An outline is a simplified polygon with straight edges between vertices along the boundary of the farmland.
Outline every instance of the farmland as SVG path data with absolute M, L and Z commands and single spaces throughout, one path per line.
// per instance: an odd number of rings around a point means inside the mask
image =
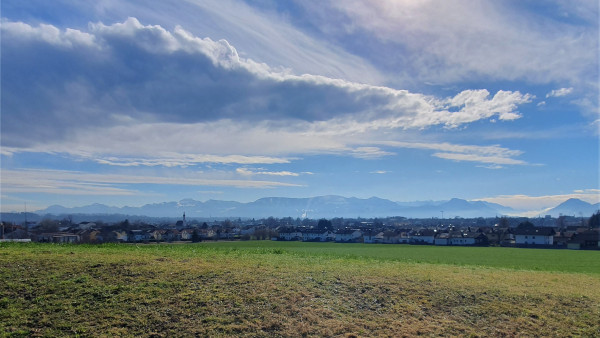
M 251 241 L 173 245 L 66 245 L 0 243 L 0 277 L 3 282 L 0 297 L 0 332 L 6 336 L 114 335 L 170 336 L 175 335 L 294 336 L 301 335 L 335 336 L 410 335 L 531 335 L 554 336 L 575 335 L 600 336 L 600 252 L 501 248 L 483 248 Z

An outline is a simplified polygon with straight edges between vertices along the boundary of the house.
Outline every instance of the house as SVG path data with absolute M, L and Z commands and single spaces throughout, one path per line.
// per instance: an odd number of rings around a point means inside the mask
M 486 233 L 485 234 L 488 239 L 488 243 L 491 245 L 499 245 L 501 241 L 505 235 L 505 231 L 499 230 L 494 229 L 494 231 Z
M 216 232 L 212 229 L 200 229 L 200 236 L 202 240 L 214 239 L 215 235 L 216 237 Z
M 597 250 L 600 249 L 600 231 L 594 230 L 588 230 L 583 232 L 574 234 L 567 244 L 567 248 L 570 249 L 580 250 L 581 249 L 593 249 Z
M 413 244 L 434 244 L 437 232 L 436 230 L 428 229 L 423 229 L 417 231 L 412 234 L 411 235 L 410 243 Z
M 113 231 L 113 233 L 114 237 L 117 242 L 127 242 L 129 238 L 128 239 L 128 234 L 126 231 L 120 230 L 115 230 L 117 231 Z
M 408 235 L 407 231 L 400 230 L 397 230 L 393 231 L 387 231 L 383 232 L 383 237 L 381 242 L 387 244 L 405 244 L 409 243 L 410 239 Z
M 448 245 L 459 246 L 465 246 L 482 245 L 487 244 L 487 237 L 483 233 L 477 232 L 454 232 L 449 234 Z
M 38 236 L 38 242 L 64 243 L 75 243 L 80 242 L 80 236 L 76 234 L 64 232 L 58 232 L 56 233 L 43 233 Z
M 152 240 L 159 241 L 166 240 L 166 236 L 167 230 L 163 229 L 157 229 L 150 232 L 150 239 Z
M 364 233 L 363 234 L 363 242 L 366 243 L 382 243 L 384 238 L 384 233 L 381 231 L 368 231 Z
M 515 245 L 519 246 L 540 245 L 553 245 L 553 240 L 555 233 L 554 228 L 542 227 L 531 227 L 529 228 L 519 228 L 515 229 L 513 233 L 515 237 Z
M 302 233 L 302 240 L 305 241 L 320 241 L 322 242 L 335 240 L 335 234 L 329 230 L 325 230 L 311 229 L 312 230 L 307 230 L 303 232 Z
M 175 229 L 170 229 L 166 231 L 167 232 L 163 235 L 163 239 L 167 241 L 180 241 L 181 239 L 181 235 L 179 231 Z
M 569 242 L 570 242 L 573 237 L 575 233 L 576 232 L 568 231 L 561 231 L 556 233 L 553 240 L 553 244 L 558 247 L 567 247 Z
M 181 240 L 186 241 L 192 240 L 192 237 L 195 230 L 193 229 L 183 229 L 182 231 L 181 229 L 180 236 Z
M 335 234 L 335 241 L 338 242 L 356 242 L 362 236 L 362 232 L 360 230 L 352 229 L 346 229 L 342 230 L 338 230 Z
M 7 233 L 4 234 L 3 239 L 8 239 L 12 240 L 17 239 L 26 239 L 30 237 L 27 231 L 23 229 L 15 229 L 14 231 Z
M 236 233 L 233 228 L 225 228 L 220 231 L 220 233 L 218 230 L 218 238 L 221 239 L 233 239 L 236 234 Z
M 141 230 L 130 230 L 127 235 L 128 240 L 132 242 L 141 242 L 150 240 L 150 235 L 148 232 Z
M 242 229 L 240 232 L 241 235 L 253 235 L 257 229 L 255 226 L 251 226 L 245 229 Z
M 289 241 L 293 241 L 302 240 L 303 238 L 302 232 L 301 232 L 295 228 L 291 227 L 283 227 L 278 230 L 279 237 L 278 235 L 277 240 Z
M 446 232 L 442 233 L 440 233 L 435 237 L 434 241 L 434 245 L 441 246 L 445 246 L 449 245 L 450 241 L 450 233 Z
M 89 228 L 87 229 L 78 231 L 77 233 L 80 237 L 81 242 L 88 243 L 100 243 L 104 241 L 101 231 Z

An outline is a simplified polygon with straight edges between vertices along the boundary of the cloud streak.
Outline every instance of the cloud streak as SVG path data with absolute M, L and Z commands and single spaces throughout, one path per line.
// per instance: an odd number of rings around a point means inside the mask
M 342 40 L 365 34 L 361 41 L 379 50 L 391 45 L 405 52 L 398 58 L 377 57 L 364 52 L 366 56 L 393 69 L 405 69 L 405 81 L 412 77 L 418 80 L 439 83 L 451 83 L 469 80 L 483 76 L 498 80 L 525 80 L 537 83 L 549 83 L 563 81 L 580 84 L 588 82 L 597 82 L 598 70 L 598 3 L 581 1 L 574 5 L 565 5 L 563 1 L 551 1 L 545 6 L 529 6 L 513 2 L 490 2 L 474 4 L 470 1 L 454 1 L 441 3 L 434 1 L 405 1 L 385 0 L 374 2 L 368 0 L 334 1 L 322 1 L 317 5 L 309 1 L 300 2 L 309 12 L 313 23 L 333 39 Z M 329 17 L 338 17 L 342 24 L 331 24 Z M 541 20 L 539 12 L 546 15 Z
M 573 92 L 573 88 L 571 87 L 567 88 L 562 88 L 553 90 L 546 95 L 546 98 L 553 97 L 560 97 L 568 95 Z
M 502 195 L 493 197 L 481 198 L 480 200 L 499 204 L 513 208 L 516 210 L 537 210 L 541 211 L 548 208 L 554 207 L 568 199 L 575 198 L 583 200 L 593 204 L 600 202 L 600 189 L 584 189 L 582 190 L 576 190 L 571 193 L 563 194 L 534 196 L 521 194 L 513 195 Z
M 478 162 L 479 163 L 501 165 L 525 165 L 527 162 L 513 158 L 523 154 L 523 152 L 518 150 L 513 150 L 496 145 L 488 146 L 460 145 L 461 144 L 441 143 L 407 142 L 390 141 L 382 143 L 389 146 L 401 148 L 431 150 L 435 152 L 431 156 L 456 161 Z M 499 169 L 499 166 L 487 166 L 491 169 Z
M 300 174 L 288 171 L 272 171 L 258 170 L 246 168 L 238 168 L 237 167 L 236 172 L 237 173 L 244 176 L 264 175 L 271 176 L 293 176 L 295 177 L 300 175 Z
M 172 185 L 255 188 L 295 187 L 299 185 L 288 183 L 271 181 L 238 179 L 217 179 L 205 178 L 200 174 L 192 175 L 192 177 L 174 177 L 118 174 L 98 174 L 63 170 L 26 169 L 22 170 L 2 170 L 2 192 L 7 193 L 32 193 L 74 195 L 141 195 L 140 191 L 129 187 L 139 185 Z

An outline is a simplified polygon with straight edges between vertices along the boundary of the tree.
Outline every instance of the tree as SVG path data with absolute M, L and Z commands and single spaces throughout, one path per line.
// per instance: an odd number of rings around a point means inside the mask
M 317 227 L 318 229 L 331 230 L 332 230 L 332 222 L 328 220 L 324 219 L 320 219 L 318 222 Z
M 200 242 L 201 240 L 200 235 L 198 231 L 198 230 L 195 229 L 192 234 L 191 238 L 192 242 L 197 243 L 195 242 Z
M 531 222 L 527 221 L 523 222 L 522 222 L 516 227 L 519 229 L 530 229 L 536 227 Z
M 48 219 L 44 219 L 40 222 L 39 229 L 43 232 L 54 232 L 58 231 L 59 227 L 59 222 L 55 220 Z
M 499 219 L 498 226 L 500 228 L 509 228 L 510 224 L 509 219 L 505 216 L 504 216 Z
M 268 217 L 265 221 L 265 225 L 270 228 L 273 228 L 278 226 L 279 224 L 278 220 L 273 217 Z
M 129 223 L 128 219 L 125 219 L 124 221 L 119 224 L 122 229 L 129 229 L 130 225 L 130 221 Z
M 589 227 L 592 228 L 600 228 L 600 211 L 598 211 L 592 215 L 589 220 Z

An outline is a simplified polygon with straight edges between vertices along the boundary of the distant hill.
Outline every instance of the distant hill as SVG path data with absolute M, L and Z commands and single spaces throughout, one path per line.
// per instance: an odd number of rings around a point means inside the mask
M 553 217 L 557 217 L 561 215 L 570 216 L 574 216 L 578 217 L 580 216 L 589 217 L 598 210 L 600 209 L 600 203 L 593 204 L 574 198 L 572 198 L 547 211 L 546 214 L 552 215 Z
M 498 205 L 495 206 L 491 203 L 480 201 L 468 201 L 461 199 L 455 198 L 446 202 L 433 206 L 424 206 L 411 208 L 414 210 L 407 210 L 408 214 L 415 215 L 411 217 L 441 217 L 442 210 L 445 218 L 453 218 L 458 216 L 466 218 L 479 217 L 486 217 L 499 216 L 510 210 L 509 208 Z
M 100 204 L 69 208 L 55 205 L 36 212 L 41 215 L 48 214 L 58 215 L 69 214 L 112 214 L 133 215 L 151 217 L 181 217 L 184 211 L 188 217 L 242 217 L 246 218 L 285 217 L 302 218 L 363 217 L 368 218 L 394 216 L 402 216 L 412 218 L 420 218 L 443 217 L 447 218 L 460 217 L 490 217 L 510 213 L 512 209 L 496 204 L 480 201 L 468 201 L 456 198 L 448 201 L 410 202 L 400 203 L 375 197 L 364 199 L 331 195 L 306 198 L 295 198 L 273 197 L 262 198 L 252 202 L 244 203 L 232 201 L 210 200 L 203 202 L 190 199 L 185 199 L 178 202 L 168 202 L 149 204 L 139 207 L 113 207 Z

